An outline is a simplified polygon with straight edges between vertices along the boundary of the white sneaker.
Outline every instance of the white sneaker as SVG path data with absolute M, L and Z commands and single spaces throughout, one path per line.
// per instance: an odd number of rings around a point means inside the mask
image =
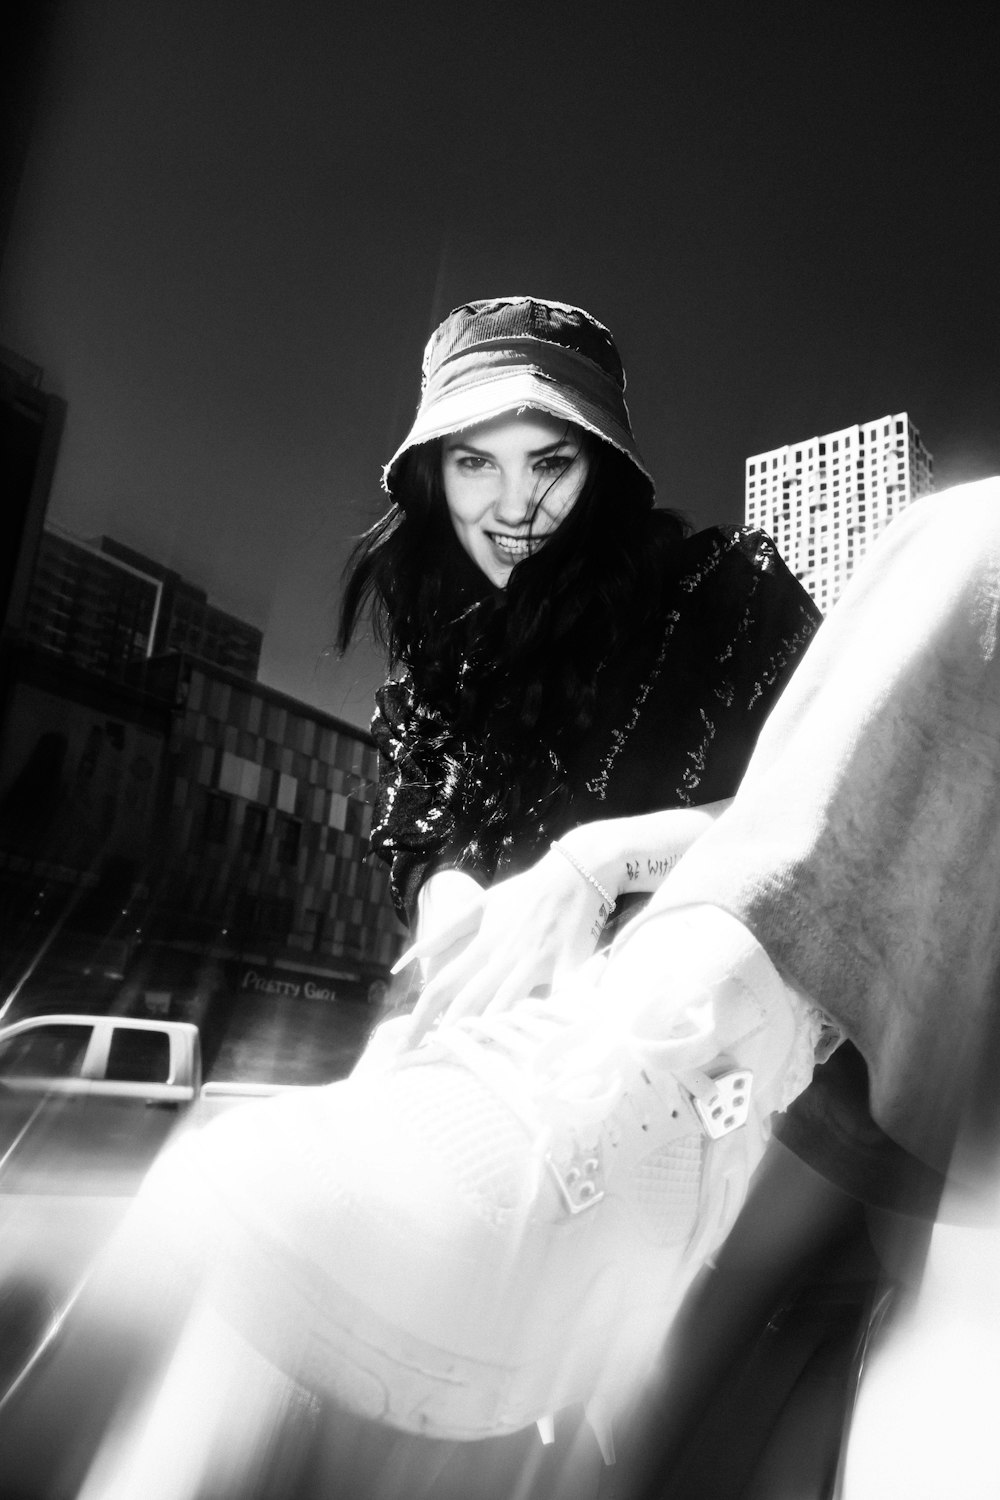
M 344 1083 L 236 1110 L 205 1131 L 185 1170 L 200 1172 L 206 1197 L 223 1200 L 215 1296 L 258 1346 L 297 1379 L 362 1415 L 441 1439 L 475 1439 L 520 1430 L 572 1402 L 584 1402 L 597 1430 L 642 1383 L 692 1277 L 731 1227 L 767 1138 L 770 1114 L 809 1081 L 814 1027 L 807 1005 L 783 985 L 763 951 L 733 919 L 714 913 L 740 935 L 735 949 L 722 943 L 708 989 L 681 982 L 683 1010 L 657 1025 L 611 1000 L 606 983 L 523 1003 L 499 1015 L 441 1026 L 414 1050 L 361 1069 Z

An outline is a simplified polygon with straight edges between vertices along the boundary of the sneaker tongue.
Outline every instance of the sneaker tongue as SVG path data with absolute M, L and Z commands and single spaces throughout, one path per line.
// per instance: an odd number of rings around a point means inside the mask
M 671 1066 L 680 1068 L 702 1066 L 718 1048 L 718 1036 L 716 1008 L 711 997 L 703 995 L 685 1005 L 682 1011 L 670 1014 L 663 1005 L 646 1007 L 633 1019 L 632 1032 L 635 1049 L 646 1053 L 651 1062 L 657 1063 L 665 1056 L 669 1056 Z

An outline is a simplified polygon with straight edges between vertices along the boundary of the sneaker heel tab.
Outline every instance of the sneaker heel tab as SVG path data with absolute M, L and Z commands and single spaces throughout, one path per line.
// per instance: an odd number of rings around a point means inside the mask
M 709 1138 L 715 1140 L 745 1125 L 749 1119 L 753 1079 L 752 1069 L 736 1067 L 731 1059 L 724 1057 L 704 1070 L 688 1070 L 678 1079 L 689 1092 L 695 1109 Z

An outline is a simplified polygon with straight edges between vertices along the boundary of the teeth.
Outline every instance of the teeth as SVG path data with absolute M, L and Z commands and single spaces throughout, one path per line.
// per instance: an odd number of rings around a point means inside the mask
M 527 555 L 531 548 L 531 542 L 527 539 L 523 539 L 497 534 L 491 534 L 493 541 L 505 551 L 518 555 Z

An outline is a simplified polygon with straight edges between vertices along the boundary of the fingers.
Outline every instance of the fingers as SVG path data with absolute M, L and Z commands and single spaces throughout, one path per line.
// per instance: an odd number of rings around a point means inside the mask
M 563 935 L 559 948 L 522 943 L 512 950 L 509 940 L 493 941 L 490 933 L 483 931 L 451 962 L 442 967 L 437 975 L 427 984 L 413 1013 L 414 1027 L 413 1045 L 437 1020 L 455 1021 L 467 1016 L 502 1010 L 524 998 L 540 987 L 563 982 L 593 955 L 593 938 L 587 929 Z
M 549 966 L 540 964 L 534 955 L 511 966 L 507 952 L 491 954 L 471 953 L 467 950 L 450 964 L 426 987 L 411 1016 L 410 1046 L 415 1046 L 431 1027 L 439 1021 L 452 1022 L 506 1007 L 525 997 L 535 988 L 550 981 Z
M 429 1029 L 441 1020 L 453 1022 L 469 1016 L 504 1010 L 556 979 L 561 982 L 592 955 L 596 940 L 592 893 L 560 859 L 495 885 L 488 893 L 478 893 L 475 906 L 458 910 L 443 925 L 431 927 L 397 962 L 395 971 L 420 958 L 432 971 L 410 1019 L 409 1046 L 416 1046 Z
M 436 956 L 462 940 L 473 937 L 478 932 L 482 917 L 482 907 L 470 907 L 461 912 L 449 922 L 426 933 L 400 956 L 390 970 L 393 975 L 397 974 L 415 960 Z
M 574 994 L 593 991 L 598 984 L 606 966 L 605 954 L 586 955 L 577 950 L 566 951 L 554 966 L 547 981 L 540 980 L 536 966 L 524 973 L 515 972 L 499 983 L 493 997 L 484 1007 L 484 1014 L 488 1015 L 511 1007 L 530 994 L 535 994 L 542 988 L 546 991 L 544 998 L 561 994 L 571 989 Z
M 478 1014 L 492 1014 L 508 1008 L 543 986 L 547 989 L 551 980 L 551 965 L 532 957 L 512 966 L 508 963 L 499 963 L 478 973 L 473 980 L 454 996 L 447 1013 L 447 1020 L 459 1019 L 463 1016 Z
M 442 968 L 438 974 L 426 985 L 412 1013 L 411 1045 L 415 1045 L 431 1026 L 445 1014 L 455 998 L 474 977 L 482 961 L 473 944 L 472 949 L 466 948 L 453 960 Z
M 542 987 L 556 989 L 581 979 L 589 992 L 605 969 L 603 956 L 590 957 L 577 951 L 563 955 L 557 965 L 542 963 L 535 954 L 511 964 L 508 953 L 493 955 L 491 961 L 466 951 L 445 969 L 426 987 L 411 1016 L 407 1044 L 413 1048 L 435 1024 L 455 1022 L 471 1016 L 497 1014 L 515 1005 Z
M 552 983 L 554 967 L 551 957 L 532 952 L 512 956 L 506 948 L 500 952 L 478 956 L 468 954 L 439 975 L 430 994 L 422 996 L 417 1009 L 427 1005 L 427 1015 L 450 1023 L 473 1015 L 490 1014 L 506 1009 L 540 989 L 548 990 Z

